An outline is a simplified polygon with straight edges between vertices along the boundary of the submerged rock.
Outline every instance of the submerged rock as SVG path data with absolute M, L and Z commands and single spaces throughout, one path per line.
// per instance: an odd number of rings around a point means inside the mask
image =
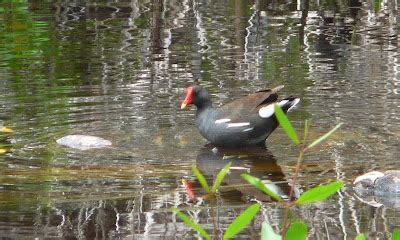
M 69 147 L 81 150 L 85 150 L 97 148 L 101 148 L 108 147 L 112 145 L 112 142 L 108 140 L 104 139 L 100 137 L 85 135 L 68 135 L 66 136 L 61 138 L 55 141 L 58 143 L 58 144 Z
M 356 178 L 354 182 L 354 189 L 358 196 L 360 200 L 369 204 L 373 206 L 378 207 L 383 205 L 397 208 L 400 207 L 400 170 L 392 170 L 384 172 L 375 171 L 369 172 Z

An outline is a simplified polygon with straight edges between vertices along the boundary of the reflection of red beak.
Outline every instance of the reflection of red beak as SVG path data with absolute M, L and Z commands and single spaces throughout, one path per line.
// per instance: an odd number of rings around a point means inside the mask
M 182 183 L 190 200 L 194 200 L 195 198 L 195 194 L 193 190 L 193 187 L 191 182 L 185 179 L 182 179 Z

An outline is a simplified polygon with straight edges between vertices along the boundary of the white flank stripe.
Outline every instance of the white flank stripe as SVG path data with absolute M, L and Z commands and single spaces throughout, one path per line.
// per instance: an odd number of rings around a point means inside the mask
M 214 154 L 217 154 L 218 153 L 218 149 L 219 148 L 215 147 L 211 150 Z
M 242 132 L 246 132 L 250 131 L 254 129 L 254 127 L 249 127 L 251 128 L 247 128 L 242 131 Z
M 228 122 L 232 120 L 230 119 L 225 118 L 223 119 L 219 119 L 214 122 L 217 124 Z
M 264 107 L 260 108 L 259 112 L 259 116 L 262 118 L 266 118 L 271 117 L 274 113 L 274 104 L 269 104 L 271 105 L 268 105 Z
M 243 122 L 241 123 L 229 123 L 227 127 L 228 128 L 235 127 L 239 127 L 248 126 L 251 124 L 248 122 Z
M 231 167 L 228 169 L 233 170 L 246 170 L 248 173 L 250 169 L 245 167 Z

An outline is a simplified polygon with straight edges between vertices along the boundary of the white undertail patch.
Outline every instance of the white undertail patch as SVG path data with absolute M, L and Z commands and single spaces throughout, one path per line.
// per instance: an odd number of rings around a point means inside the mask
M 287 103 L 290 101 L 288 100 L 282 100 L 277 104 L 281 107 L 282 107 Z
M 274 104 L 269 104 L 271 105 L 268 105 L 259 109 L 259 116 L 262 118 L 267 118 L 271 117 L 274 113 L 275 109 L 274 108 Z M 280 107 L 282 107 L 288 103 L 290 104 L 288 111 L 292 110 L 300 101 L 300 99 L 298 98 L 296 98 L 290 102 L 286 99 L 281 101 L 277 103 Z
M 224 123 L 232 121 L 230 120 L 232 119 L 225 118 L 223 119 L 219 119 L 214 122 L 217 124 Z
M 300 98 L 295 98 L 292 102 L 290 108 L 289 107 L 288 111 L 292 111 L 290 110 L 292 109 L 300 102 Z
M 274 104 L 269 104 L 271 105 L 268 105 L 259 109 L 259 116 L 262 118 L 267 118 L 271 117 L 274 113 Z

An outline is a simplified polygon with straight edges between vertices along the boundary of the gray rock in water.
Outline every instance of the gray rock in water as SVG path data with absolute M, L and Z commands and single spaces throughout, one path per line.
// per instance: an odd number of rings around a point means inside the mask
M 373 206 L 378 207 L 383 205 L 396 208 L 400 207 L 400 171 L 396 170 L 392 170 L 384 172 L 375 171 L 369 172 L 356 178 L 354 182 L 354 189 L 358 196 L 360 200 L 369 204 Z
M 61 138 L 56 141 L 58 144 L 69 147 L 81 150 L 85 150 L 97 148 L 101 148 L 108 147 L 112 145 L 112 142 L 108 140 L 98 137 L 94 136 L 82 135 L 68 135 L 66 136 Z

